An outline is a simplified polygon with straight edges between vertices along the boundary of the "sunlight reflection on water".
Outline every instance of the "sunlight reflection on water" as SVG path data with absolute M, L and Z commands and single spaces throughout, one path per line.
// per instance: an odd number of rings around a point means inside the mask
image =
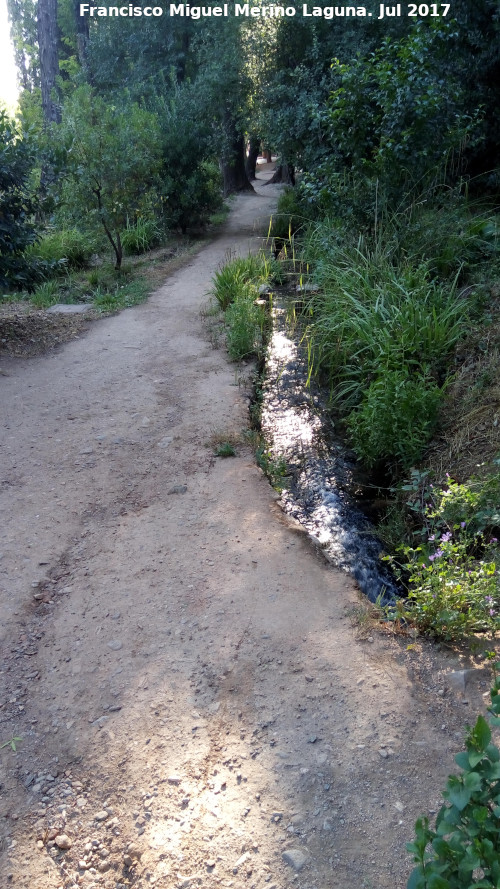
M 322 408 L 320 393 L 307 386 L 307 357 L 299 339 L 287 323 L 285 301 L 275 298 L 273 309 L 274 330 L 268 349 L 261 419 L 262 427 L 273 460 L 285 459 L 289 482 L 281 497 L 282 509 L 300 522 L 320 545 L 329 561 L 353 575 L 361 588 L 371 601 L 393 602 L 399 591 L 388 569 L 380 560 L 382 545 L 374 536 L 372 527 L 357 505 L 351 492 L 353 487 L 353 467 L 345 455 L 345 448 L 332 436 L 328 416 Z

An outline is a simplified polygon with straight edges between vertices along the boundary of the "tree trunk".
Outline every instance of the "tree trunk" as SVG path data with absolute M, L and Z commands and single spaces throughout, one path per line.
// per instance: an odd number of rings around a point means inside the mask
M 59 39 L 57 23 L 57 0 L 38 0 L 38 39 L 39 45 L 42 104 L 44 119 L 47 124 L 60 122 L 61 118 L 59 105 L 54 99 L 54 92 L 59 69 L 58 50 L 58 43 Z
M 80 64 L 84 72 L 86 72 L 87 66 L 87 56 L 89 36 L 89 26 L 88 17 L 79 15 L 80 0 L 73 0 L 74 15 L 76 28 L 77 50 Z
M 275 172 L 271 179 L 270 178 L 266 184 L 271 184 L 282 183 L 291 185 L 295 185 L 295 174 L 293 165 L 289 164 L 282 164 L 277 167 Z
M 254 191 L 248 177 L 245 166 L 245 150 L 244 136 L 235 133 L 233 137 L 231 145 L 221 163 L 223 178 L 224 196 L 237 192 L 245 190 Z
M 246 170 L 248 178 L 251 182 L 256 179 L 256 171 L 257 159 L 259 155 L 260 143 L 260 139 L 256 137 L 250 137 L 249 153 L 246 162 Z
M 263 152 L 263 156 L 268 164 L 272 162 L 272 155 L 271 150 L 267 149 L 266 148 Z

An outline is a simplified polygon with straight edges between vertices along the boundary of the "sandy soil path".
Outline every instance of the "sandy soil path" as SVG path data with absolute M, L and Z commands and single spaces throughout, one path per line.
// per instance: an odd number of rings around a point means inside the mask
M 195 887 L 394 889 L 405 885 L 409 865 L 404 852 L 416 815 L 437 801 L 456 746 L 442 733 L 440 709 L 412 688 L 405 665 L 383 641 L 358 641 L 346 612 L 358 599 L 350 579 L 328 567 L 302 536 L 281 519 L 274 494 L 247 451 L 230 460 L 216 460 L 207 444 L 213 432 L 240 431 L 248 425 L 247 391 L 223 353 L 208 343 L 200 317 L 211 275 L 228 248 L 245 253 L 258 227 L 265 228 L 276 195 L 266 189 L 237 199 L 225 231 L 143 305 L 94 325 L 87 335 L 42 358 L 15 363 L 2 378 L 0 579 L 1 667 L 0 743 L 21 736 L 16 753 L 6 746 L 0 752 L 1 816 L 0 885 L 29 889 L 150 887 Z

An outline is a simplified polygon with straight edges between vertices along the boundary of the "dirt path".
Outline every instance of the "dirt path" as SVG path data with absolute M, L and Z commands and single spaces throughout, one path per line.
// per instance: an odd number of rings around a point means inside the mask
M 447 698 L 412 688 L 403 657 L 385 640 L 358 641 L 345 611 L 358 600 L 351 581 L 325 565 L 304 538 L 281 518 L 273 493 L 247 451 L 230 460 L 215 460 L 207 444 L 213 432 L 239 432 L 248 425 L 246 392 L 223 354 L 209 345 L 199 316 L 211 275 L 229 247 L 245 253 L 259 219 L 265 226 L 275 195 L 265 188 L 259 195 L 238 198 L 224 233 L 174 276 L 144 305 L 93 325 L 87 335 L 42 358 L 2 366 L 1 490 L 3 522 L 0 532 L 1 683 L 0 743 L 21 736 L 17 751 L 0 750 L 1 817 L 0 886 L 52 889 L 59 887 L 195 887 L 394 889 L 405 885 L 408 868 L 404 850 L 416 816 L 434 804 L 459 742 L 441 729 Z

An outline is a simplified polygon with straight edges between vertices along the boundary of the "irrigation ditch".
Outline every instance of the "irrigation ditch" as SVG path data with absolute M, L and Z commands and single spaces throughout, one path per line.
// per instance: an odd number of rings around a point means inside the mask
M 272 325 L 266 352 L 258 376 L 258 423 L 265 446 L 265 459 L 261 464 L 280 493 L 280 504 L 284 512 L 299 522 L 330 563 L 353 576 L 361 590 L 371 602 L 384 606 L 393 604 L 402 592 L 389 566 L 382 560 L 384 549 L 369 515 L 380 490 L 364 472 L 344 440 L 329 409 L 328 394 L 310 377 L 306 347 L 303 340 L 304 324 L 296 311 L 297 293 L 281 288 L 274 291 L 269 302 Z

